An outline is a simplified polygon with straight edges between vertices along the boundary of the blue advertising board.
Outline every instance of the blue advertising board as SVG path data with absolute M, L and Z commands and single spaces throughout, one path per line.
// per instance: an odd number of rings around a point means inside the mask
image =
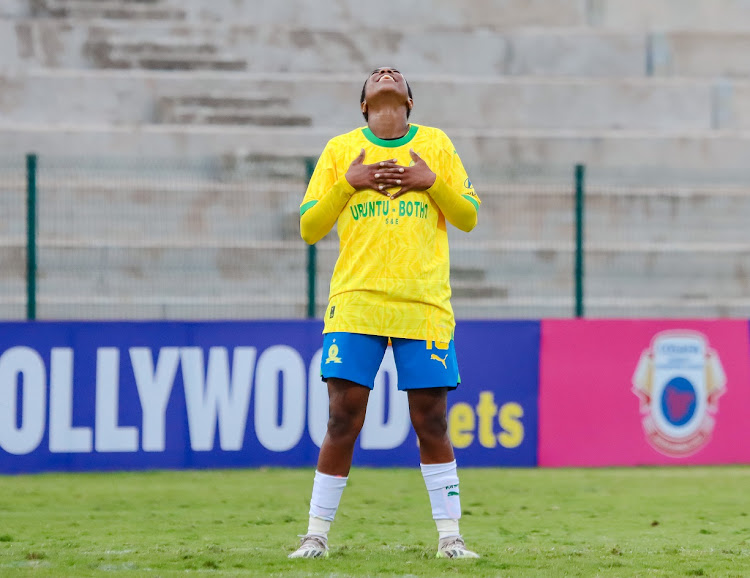
M 320 380 L 322 323 L 315 321 L 241 322 L 12 322 L 0 324 L 0 473 L 101 470 L 208 468 L 274 466 L 314 466 L 325 432 L 328 413 L 326 385 Z M 460 466 L 536 466 L 537 457 L 537 413 L 540 323 L 531 321 L 513 322 L 465 321 L 456 328 L 456 346 L 463 385 L 449 395 L 448 426 Z M 419 461 L 416 437 L 410 425 L 405 393 L 397 391 L 396 363 L 388 350 L 369 401 L 367 418 L 355 450 L 354 465 L 389 466 L 415 466 Z

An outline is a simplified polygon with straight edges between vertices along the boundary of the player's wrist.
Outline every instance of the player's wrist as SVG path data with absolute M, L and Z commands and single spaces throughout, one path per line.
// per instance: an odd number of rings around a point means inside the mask
M 362 177 L 364 176 L 358 171 L 354 171 L 350 170 L 344 174 L 343 178 L 353 189 L 358 190 L 364 187 L 366 179 Z
M 434 178 L 432 182 L 425 190 L 429 193 L 435 192 L 436 190 L 440 189 L 441 185 L 445 182 L 435 173 L 433 172 Z
M 336 184 L 338 189 L 346 193 L 350 196 L 360 189 L 355 185 L 357 184 L 351 182 L 347 172 Z

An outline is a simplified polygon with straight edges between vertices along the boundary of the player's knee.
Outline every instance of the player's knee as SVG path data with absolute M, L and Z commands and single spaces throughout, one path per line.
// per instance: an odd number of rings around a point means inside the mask
M 346 412 L 330 412 L 327 428 L 328 436 L 335 440 L 341 441 L 350 440 L 355 440 L 361 430 L 364 420 L 358 415 Z
M 435 439 L 444 437 L 447 433 L 447 420 L 444 412 L 413 412 L 411 416 L 414 429 L 420 439 Z

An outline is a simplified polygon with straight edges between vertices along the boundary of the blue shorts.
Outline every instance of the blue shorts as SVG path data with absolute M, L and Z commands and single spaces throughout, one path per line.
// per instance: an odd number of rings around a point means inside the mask
M 399 338 L 392 338 L 392 346 L 397 372 L 399 390 L 445 387 L 455 389 L 460 382 L 454 344 L 453 340 L 447 343 Z M 388 337 L 342 332 L 324 334 L 323 351 L 321 362 L 321 375 L 324 381 L 330 378 L 339 378 L 348 380 L 372 389 L 376 375 L 379 369 L 388 345 Z

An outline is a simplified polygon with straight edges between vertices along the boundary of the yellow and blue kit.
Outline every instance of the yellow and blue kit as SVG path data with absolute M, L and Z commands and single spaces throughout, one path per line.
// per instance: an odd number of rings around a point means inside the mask
M 450 300 L 448 236 L 446 222 L 468 232 L 475 226 L 480 201 L 453 145 L 447 135 L 439 129 L 411 124 L 406 136 L 391 140 L 378 139 L 366 126 L 330 139 L 319 159 L 300 208 L 300 228 L 303 239 L 312 244 L 324 237 L 336 225 L 339 238 L 339 254 L 331 281 L 328 307 L 324 317 L 327 347 L 330 333 L 345 333 L 384 337 L 394 339 L 420 340 L 426 366 L 435 365 L 434 356 L 445 348 L 456 359 L 452 341 L 455 322 Z M 413 165 L 410 148 L 417 153 L 437 176 L 434 184 L 425 191 L 410 191 L 393 200 L 376 190 L 356 190 L 344 179 L 350 165 L 363 148 L 365 152 L 364 164 L 371 164 L 395 158 L 401 166 Z M 441 350 L 431 350 L 430 344 L 440 344 Z
M 392 338 L 392 349 L 397 370 L 397 385 L 399 390 L 445 387 L 455 389 L 460 382 L 458 366 L 454 342 L 440 343 L 427 342 L 419 340 Z M 321 360 L 321 376 L 325 381 L 329 378 L 339 378 L 348 380 L 372 389 L 389 341 L 386 337 L 344 332 L 333 332 L 324 334 L 323 353 Z

